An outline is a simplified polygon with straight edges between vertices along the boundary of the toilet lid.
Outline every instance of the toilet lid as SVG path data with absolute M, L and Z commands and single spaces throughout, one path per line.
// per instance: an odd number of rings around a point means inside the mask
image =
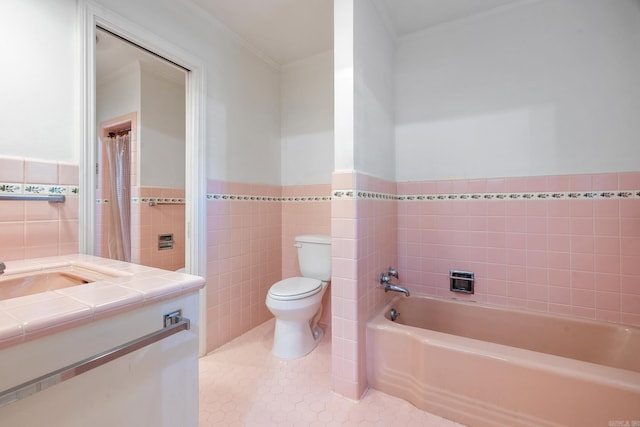
M 321 290 L 322 281 L 316 279 L 301 277 L 295 277 L 291 278 L 288 278 L 278 282 L 271 286 L 269 293 L 272 298 L 280 300 L 284 300 L 301 299 L 313 295 Z

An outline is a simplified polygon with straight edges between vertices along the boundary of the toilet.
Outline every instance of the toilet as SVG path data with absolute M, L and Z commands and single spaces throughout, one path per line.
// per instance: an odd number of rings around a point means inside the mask
M 322 298 L 327 287 L 331 276 L 331 236 L 319 235 L 302 235 L 295 238 L 295 244 L 297 248 L 300 271 L 304 277 L 293 277 L 282 280 L 272 285 L 266 298 L 266 305 L 276 319 L 272 353 L 277 357 L 285 359 L 294 359 L 299 358 L 311 352 L 322 338 L 323 330 L 317 325 L 322 313 Z

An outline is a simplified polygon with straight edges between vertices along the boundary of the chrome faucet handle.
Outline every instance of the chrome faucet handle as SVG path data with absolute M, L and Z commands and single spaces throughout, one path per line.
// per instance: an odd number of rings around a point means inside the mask
M 380 284 L 386 284 L 390 282 L 391 281 L 391 277 L 382 273 L 380 275 Z
M 388 275 L 391 276 L 396 277 L 394 278 L 399 278 L 398 273 L 398 271 L 392 267 L 389 267 L 388 270 Z

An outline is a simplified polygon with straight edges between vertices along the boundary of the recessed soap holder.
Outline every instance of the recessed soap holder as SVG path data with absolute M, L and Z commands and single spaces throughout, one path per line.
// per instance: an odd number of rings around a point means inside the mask
M 450 270 L 450 291 L 454 292 L 470 294 L 474 294 L 474 274 L 473 272 L 457 270 Z

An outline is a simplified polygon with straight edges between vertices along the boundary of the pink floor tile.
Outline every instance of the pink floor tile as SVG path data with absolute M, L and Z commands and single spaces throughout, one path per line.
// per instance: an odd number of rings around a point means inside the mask
M 315 350 L 304 358 L 293 360 L 280 360 L 271 355 L 274 320 L 262 324 L 200 359 L 200 426 L 348 426 L 433 426 L 452 427 L 461 425 L 416 408 L 408 402 L 385 394 L 376 390 L 369 390 L 359 402 L 348 399 L 332 392 L 331 339 L 327 335 Z

